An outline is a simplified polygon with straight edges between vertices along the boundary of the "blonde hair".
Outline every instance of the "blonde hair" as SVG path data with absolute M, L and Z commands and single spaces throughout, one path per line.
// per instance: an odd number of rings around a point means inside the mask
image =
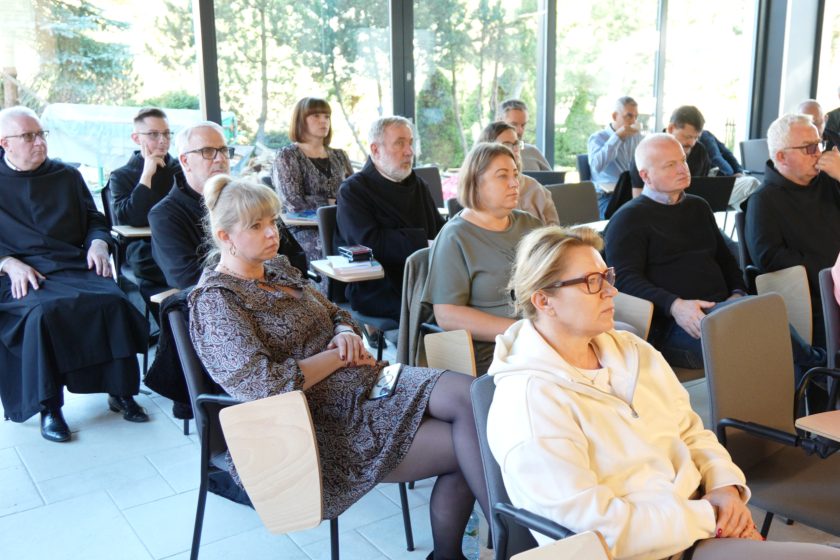
M 513 161 L 518 175 L 519 165 L 512 151 L 507 147 L 499 143 L 491 142 L 478 142 L 468 153 L 460 169 L 457 192 L 457 198 L 462 207 L 473 209 L 481 209 L 481 202 L 479 196 L 479 179 L 487 170 L 495 158 L 501 155 L 509 156 Z
M 208 264 L 217 262 L 223 246 L 216 234 L 220 229 L 230 233 L 238 226 L 246 225 L 259 219 L 280 214 L 281 205 L 278 197 L 274 190 L 264 185 L 226 175 L 217 175 L 208 180 L 203 190 L 204 203 L 208 209 L 205 225 L 206 234 L 213 242 L 214 248 L 210 250 L 206 259 Z
M 591 247 L 601 252 L 603 245 L 603 240 L 597 232 L 588 227 L 566 228 L 558 226 L 548 226 L 534 230 L 523 238 L 519 244 L 508 287 L 511 292 L 517 315 L 532 320 L 536 318 L 536 310 L 531 301 L 531 297 L 534 293 L 547 285 L 566 269 L 569 250 L 578 247 Z

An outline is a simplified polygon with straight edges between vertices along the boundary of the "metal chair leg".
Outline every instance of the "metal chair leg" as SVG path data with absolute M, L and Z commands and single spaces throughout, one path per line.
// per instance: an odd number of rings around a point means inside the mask
M 773 520 L 774 516 L 773 512 L 767 512 L 760 532 L 761 535 L 766 538 Z
M 183 422 L 183 432 L 185 436 L 188 436 L 190 432 L 189 431 L 189 419 L 184 419 Z
M 381 361 L 383 357 L 383 353 L 384 349 L 386 343 L 383 330 L 379 329 L 377 337 L 377 361 Z
M 410 481 L 408 484 L 408 489 L 409 489 L 413 490 L 415 487 L 415 481 Z
M 330 519 L 330 521 L 331 560 L 339 560 L 339 537 L 338 522 L 338 518 Z
M 207 444 L 202 443 L 201 450 L 201 476 L 196 513 L 190 560 L 197 560 L 199 552 L 206 502 L 209 480 L 209 448 Z M 209 437 L 209 433 L 205 433 L 202 442 L 206 442 Z
M 402 482 L 398 483 L 405 533 L 407 550 L 412 551 L 415 549 L 414 544 L 412 527 L 411 525 L 410 512 L 407 495 L 406 483 Z

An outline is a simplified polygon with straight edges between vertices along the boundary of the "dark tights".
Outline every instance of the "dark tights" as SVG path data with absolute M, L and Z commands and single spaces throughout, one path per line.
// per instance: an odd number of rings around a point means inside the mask
M 486 517 L 489 520 L 488 500 L 478 441 L 470 399 L 469 387 L 474 378 L 465 375 L 447 371 L 440 377 L 432 391 L 425 418 L 421 424 L 406 456 L 399 466 L 386 477 L 386 482 L 404 482 L 438 476 L 431 495 L 430 510 L 435 560 L 462 560 L 461 545 L 462 537 L 476 498 Z

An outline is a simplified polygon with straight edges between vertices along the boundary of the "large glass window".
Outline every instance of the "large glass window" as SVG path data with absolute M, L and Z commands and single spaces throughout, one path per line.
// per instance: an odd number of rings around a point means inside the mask
M 667 123 L 670 113 L 680 105 L 696 105 L 705 117 L 706 128 L 732 149 L 747 136 L 747 120 L 750 95 L 749 91 L 754 38 L 755 0 L 682 0 L 669 2 L 668 9 L 666 59 L 663 94 L 663 122 Z
M 822 28 L 817 99 L 821 104 L 825 112 L 838 108 L 838 97 L 840 97 L 840 2 L 824 2 L 825 10 Z
M 130 138 L 133 117 L 139 106 L 153 104 L 168 108 L 197 108 L 198 80 L 188 69 L 194 67 L 195 54 L 192 45 L 192 24 L 176 30 L 184 45 L 183 51 L 173 52 L 169 47 L 166 30 L 157 24 L 170 8 L 187 10 L 191 0 L 147 0 L 140 2 L 125 0 L 18 0 L 5 5 L 0 23 L 0 70 L 4 89 L 2 105 L 24 104 L 37 112 L 50 132 L 48 143 L 51 156 L 82 164 L 82 171 L 91 184 L 102 183 L 108 170 L 123 165 L 135 147 Z M 169 63 L 176 55 L 180 61 L 193 61 L 187 66 Z
M 658 0 L 594 0 L 590 2 L 575 0 L 558 0 L 557 14 L 556 89 L 555 116 L 555 166 L 574 168 L 576 154 L 587 153 L 587 140 L 590 135 L 610 122 L 615 102 L 620 97 L 629 95 L 639 102 L 640 124 L 645 128 L 653 124 L 651 117 L 655 109 L 654 92 L 655 57 L 659 41 L 656 25 Z
M 465 155 L 485 126 L 494 120 L 498 104 L 508 98 L 521 98 L 531 109 L 531 122 L 538 118 L 535 96 L 537 59 L 536 43 L 539 17 L 536 0 L 425 0 L 414 4 L 414 47 L 416 118 L 419 139 L 417 159 L 424 164 L 433 164 L 443 169 L 459 167 Z M 530 125 L 525 136 L 526 141 L 534 142 L 534 126 Z
M 320 0 L 301 2 L 285 0 L 217 0 L 215 4 L 221 104 L 223 110 L 236 114 L 241 143 L 261 143 L 271 148 L 277 148 L 289 143 L 288 132 L 293 106 L 302 97 L 323 97 L 331 104 L 333 132 L 332 146 L 346 150 L 354 161 L 363 161 L 367 152 L 366 134 L 369 124 L 379 116 L 391 114 L 392 102 L 389 54 L 388 0 Z

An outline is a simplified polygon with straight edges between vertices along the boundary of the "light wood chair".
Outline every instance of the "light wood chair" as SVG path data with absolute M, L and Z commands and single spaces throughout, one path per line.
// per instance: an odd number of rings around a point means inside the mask
M 811 345 L 813 337 L 813 321 L 810 290 L 806 270 L 800 265 L 756 276 L 756 290 L 759 295 L 775 292 L 781 295 L 784 301 L 789 321 L 804 341 Z
M 611 560 L 612 556 L 606 543 L 601 534 L 596 531 L 587 531 L 554 542 L 550 544 L 514 555 L 510 560 L 559 560 L 584 558 L 588 560 Z
M 614 298 L 615 312 L 614 316 L 616 321 L 620 321 L 628 324 L 636 330 L 641 338 L 647 340 L 650 329 L 654 307 L 652 302 L 627 294 L 619 292 Z
M 219 412 L 219 418 L 226 441 L 240 478 L 254 507 L 266 528 L 273 534 L 292 532 L 316 527 L 322 520 L 322 494 L 319 458 L 314 429 L 303 391 L 294 391 L 225 408 Z
M 428 334 L 424 338 L 424 343 L 427 364 L 429 368 L 445 369 L 476 376 L 476 367 L 473 344 L 470 332 L 466 330 L 455 330 Z

